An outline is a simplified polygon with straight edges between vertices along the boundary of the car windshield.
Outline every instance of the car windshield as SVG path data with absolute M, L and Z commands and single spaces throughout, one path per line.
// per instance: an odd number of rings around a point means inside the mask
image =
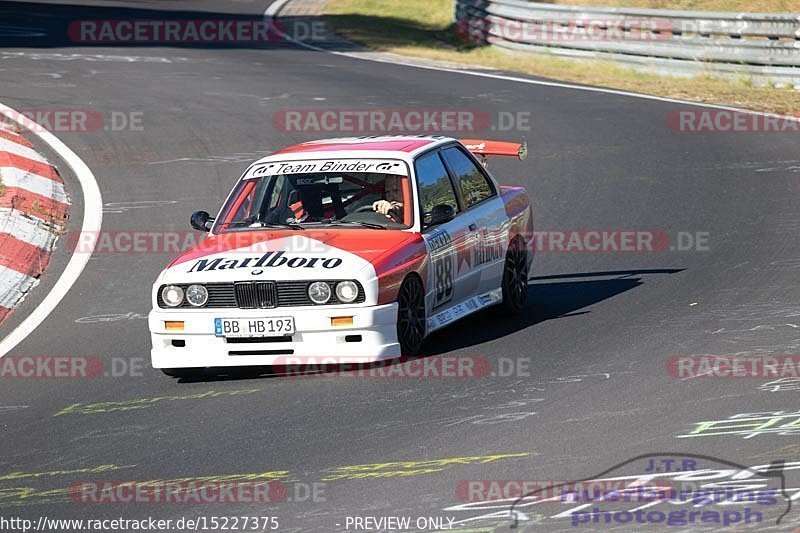
M 412 225 L 412 205 L 410 184 L 405 163 L 400 161 L 352 160 L 332 161 L 301 161 L 264 165 L 251 168 L 239 182 L 223 208 L 215 227 L 216 233 L 271 227 L 285 227 L 299 229 L 315 226 L 329 225 L 383 229 L 403 229 Z M 359 170 L 390 169 L 395 173 L 380 172 L 316 171 L 321 169 L 351 169 Z

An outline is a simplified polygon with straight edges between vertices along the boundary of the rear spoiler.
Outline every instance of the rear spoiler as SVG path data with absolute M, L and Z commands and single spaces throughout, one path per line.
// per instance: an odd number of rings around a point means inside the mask
M 470 152 L 481 157 L 482 161 L 485 167 L 488 156 L 513 156 L 523 160 L 527 157 L 527 142 L 520 143 L 499 141 L 466 139 L 459 140 Z

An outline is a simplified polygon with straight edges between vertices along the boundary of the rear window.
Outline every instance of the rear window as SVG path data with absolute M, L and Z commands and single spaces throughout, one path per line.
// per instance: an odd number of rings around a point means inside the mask
M 442 151 L 444 157 L 449 167 L 453 173 L 466 207 L 470 207 L 494 195 L 494 190 L 491 184 L 473 160 L 468 156 L 458 147 L 451 147 Z

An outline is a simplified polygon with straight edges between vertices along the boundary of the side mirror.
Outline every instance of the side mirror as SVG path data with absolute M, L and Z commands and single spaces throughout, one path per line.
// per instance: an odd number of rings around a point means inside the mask
M 190 223 L 192 228 L 200 231 L 207 232 L 212 228 L 214 222 L 214 218 L 210 217 L 209 213 L 202 211 L 195 211 L 191 216 Z
M 453 208 L 446 204 L 440 204 L 433 207 L 431 211 L 424 214 L 423 219 L 423 224 L 425 227 L 429 227 L 444 223 L 454 218 L 455 216 L 455 212 Z

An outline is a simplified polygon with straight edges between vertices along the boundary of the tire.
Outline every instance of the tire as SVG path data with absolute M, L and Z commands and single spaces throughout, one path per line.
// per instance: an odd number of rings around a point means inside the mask
M 406 356 L 419 356 L 425 333 L 426 323 L 423 286 L 421 280 L 416 276 L 412 275 L 405 279 L 398 293 L 397 337 L 401 347 L 401 355 Z
M 192 378 L 200 376 L 202 374 L 203 368 L 194 368 L 190 367 L 188 368 L 162 368 L 161 371 L 166 375 L 170 377 L 177 378 Z
M 527 254 L 519 239 L 513 241 L 507 252 L 504 267 L 502 283 L 502 306 L 506 312 L 513 315 L 521 313 L 524 309 L 527 301 L 529 268 Z

